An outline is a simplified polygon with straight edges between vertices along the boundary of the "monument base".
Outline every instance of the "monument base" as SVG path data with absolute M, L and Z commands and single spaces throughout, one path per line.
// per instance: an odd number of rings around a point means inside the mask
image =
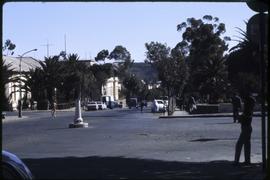
M 69 123 L 69 128 L 84 128 L 88 127 L 88 123 L 71 123 L 70 125 Z

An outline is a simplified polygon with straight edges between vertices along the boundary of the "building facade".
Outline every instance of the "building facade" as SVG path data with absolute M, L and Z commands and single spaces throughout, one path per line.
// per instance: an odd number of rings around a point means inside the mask
M 119 93 L 121 90 L 121 83 L 119 82 L 119 78 L 117 77 L 112 77 L 107 80 L 106 85 L 105 83 L 102 87 L 102 96 L 109 96 L 113 97 L 114 101 L 118 101 L 119 99 Z
M 3 56 L 3 60 L 5 65 L 10 65 L 10 68 L 8 69 L 13 69 L 13 70 L 15 73 L 12 78 L 15 77 L 21 78 L 20 77 L 19 72 L 20 74 L 20 63 L 21 65 L 21 71 L 23 75 L 23 72 L 28 72 L 31 70 L 29 69 L 34 69 L 38 67 L 41 67 L 38 60 L 31 57 L 21 57 L 23 58 L 17 57 Z M 5 85 L 5 94 L 9 101 L 11 110 L 17 110 L 19 98 L 20 98 L 20 94 L 19 83 L 17 82 L 11 82 Z M 22 92 L 22 98 L 26 96 L 28 98 L 26 99 L 31 99 L 31 92 L 29 92 L 26 94 L 23 90 Z M 24 84 L 22 80 L 22 82 L 22 87 Z M 25 79 L 23 78 L 25 77 L 21 76 L 22 79 Z

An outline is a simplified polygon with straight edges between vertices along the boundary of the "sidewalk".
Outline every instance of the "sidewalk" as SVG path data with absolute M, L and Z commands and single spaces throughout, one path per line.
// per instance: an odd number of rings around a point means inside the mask
M 189 114 L 188 112 L 184 111 L 176 110 L 173 114 L 173 115 L 168 116 L 166 112 L 164 115 L 159 116 L 159 118 L 198 118 L 202 117 L 200 118 L 211 117 L 233 117 L 233 113 L 219 113 L 203 114 Z M 253 117 L 261 117 L 261 112 L 254 112 L 253 115 Z M 266 111 L 266 115 L 267 117 L 267 113 Z
M 64 111 L 62 112 L 69 111 L 75 111 L 75 107 L 71 107 L 73 108 L 63 109 L 57 109 L 55 110 L 61 112 Z M 41 111 L 39 112 L 46 111 L 50 112 L 52 110 L 50 109 L 46 110 L 23 110 L 23 112 L 38 112 Z
M 46 112 L 50 113 L 52 111 L 50 110 L 23 110 L 22 112 L 23 114 L 21 118 L 18 117 L 18 112 L 16 111 L 6 111 L 5 114 L 5 118 L 2 118 L 2 122 L 9 122 L 19 120 L 23 120 L 29 118 L 29 116 L 24 114 L 26 112 Z M 67 112 L 74 111 L 75 113 L 75 107 L 67 109 L 57 109 L 56 112 Z

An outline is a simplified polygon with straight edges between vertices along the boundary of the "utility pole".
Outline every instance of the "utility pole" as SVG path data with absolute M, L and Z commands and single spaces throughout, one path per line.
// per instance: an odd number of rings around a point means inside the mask
M 52 46 L 54 44 L 49 44 L 48 40 L 47 39 L 47 44 L 40 45 L 42 46 L 46 46 L 47 48 L 47 57 L 49 57 L 49 46 Z
M 65 55 L 66 53 L 66 33 L 64 36 L 64 43 Z
M 22 68 L 21 63 L 22 65 L 22 60 L 23 56 L 27 54 L 28 53 L 32 52 L 33 51 L 37 51 L 37 49 L 33 49 L 31 50 L 30 50 L 26 52 L 21 55 L 19 55 L 20 60 L 19 67 L 19 76 L 20 80 L 19 85 L 19 99 L 18 106 L 19 104 L 18 117 L 21 118 L 22 116 Z
M 264 52 L 265 46 L 264 47 L 265 33 L 265 14 L 262 12 L 259 13 L 260 19 L 260 46 L 259 44 L 260 50 L 260 58 L 261 62 L 260 66 L 261 72 L 261 99 L 262 97 L 261 104 L 262 123 L 262 156 L 263 166 L 263 170 L 266 170 L 266 134 L 265 109 L 266 111 L 265 103 L 265 99 L 266 95 L 265 90 L 265 75 L 266 65 L 264 56 Z
M 262 117 L 261 122 L 262 122 L 261 126 L 262 142 L 262 168 L 264 172 L 266 172 L 266 168 L 270 169 L 267 166 L 267 161 L 266 163 L 268 157 L 266 155 L 266 122 L 265 114 L 266 116 L 265 109 L 266 109 L 265 105 L 266 99 L 265 85 L 266 75 L 265 77 L 266 71 L 266 64 L 264 55 L 265 51 L 265 40 L 266 34 L 264 34 L 268 31 L 265 31 L 266 22 L 267 22 L 265 19 L 266 15 L 264 12 L 268 11 L 268 6 L 266 1 L 250 0 L 246 2 L 249 8 L 256 12 L 258 12 L 259 20 L 259 31 L 257 31 L 257 34 L 259 34 L 259 39 L 260 39 L 258 43 L 260 51 L 260 60 L 261 80 L 261 111 Z M 269 136 L 269 122 L 267 122 L 268 126 L 268 138 Z M 268 144 L 267 142 L 268 146 L 269 148 L 269 142 Z

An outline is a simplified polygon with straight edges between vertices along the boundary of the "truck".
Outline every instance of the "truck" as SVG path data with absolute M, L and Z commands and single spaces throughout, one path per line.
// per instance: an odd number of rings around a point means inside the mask
M 106 104 L 107 108 L 113 109 L 115 107 L 116 103 L 113 96 L 102 96 L 101 99 L 102 102 Z
M 138 108 L 138 99 L 135 97 L 133 97 L 129 99 L 128 106 L 130 110 L 133 106 L 134 107 Z

